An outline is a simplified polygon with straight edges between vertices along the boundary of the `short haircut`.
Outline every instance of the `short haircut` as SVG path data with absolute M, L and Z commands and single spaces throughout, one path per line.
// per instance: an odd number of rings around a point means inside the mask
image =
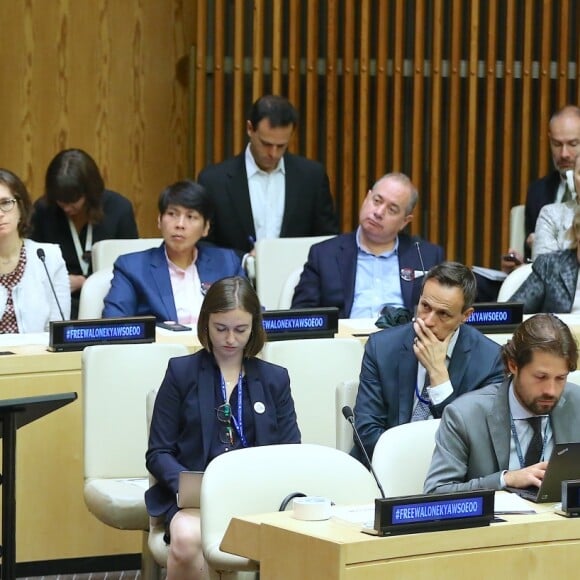
M 551 125 L 552 121 L 560 117 L 565 116 L 576 116 L 580 121 L 580 107 L 574 105 L 568 104 L 559 109 L 553 113 L 550 119 L 549 124 Z
M 398 172 L 393 172 L 385 174 L 381 177 L 373 184 L 372 189 L 374 189 L 378 184 L 384 180 L 389 179 L 395 179 L 402 183 L 402 184 L 410 189 L 410 198 L 409 203 L 406 208 L 407 215 L 410 215 L 413 211 L 418 201 L 419 193 L 417 189 L 408 176 L 402 173 Z
M 294 106 L 285 97 L 274 95 L 265 95 L 254 102 L 250 110 L 248 117 L 253 129 L 255 130 L 259 122 L 264 119 L 268 119 L 271 127 L 286 127 L 290 125 L 295 127 L 298 123 L 298 113 Z
M 20 220 L 17 227 L 20 238 L 24 238 L 29 233 L 30 227 L 30 220 L 32 212 L 32 202 L 28 191 L 26 187 L 19 177 L 7 169 L 0 169 L 0 184 L 5 185 L 17 202 L 20 213 Z
M 163 215 L 167 210 L 170 205 L 182 206 L 188 209 L 197 211 L 203 217 L 205 222 L 209 222 L 213 221 L 215 212 L 215 207 L 211 196 L 203 186 L 191 180 L 183 180 L 170 185 L 161 192 L 158 201 L 158 206 L 159 214 Z
M 457 262 L 443 262 L 429 269 L 426 275 L 423 285 L 429 280 L 435 280 L 443 286 L 453 287 L 457 287 L 463 292 L 464 302 L 462 312 L 464 312 L 474 304 L 477 291 L 477 286 L 476 279 L 472 271 L 466 266 Z
M 76 202 L 85 197 L 85 205 L 89 222 L 96 223 L 103 219 L 102 196 L 105 188 L 103 179 L 96 163 L 90 155 L 81 149 L 68 149 L 60 152 L 52 159 L 48 166 L 45 178 L 45 197 L 49 204 L 54 205 L 58 202 L 67 204 Z
M 541 351 L 565 359 L 568 364 L 569 371 L 576 371 L 578 359 L 578 346 L 568 326 L 553 314 L 542 313 L 533 316 L 521 323 L 515 331 L 512 337 L 502 348 L 502 355 L 506 372 L 509 372 L 508 361 L 514 363 L 519 370 L 531 362 L 534 352 Z
M 239 309 L 249 313 L 252 317 L 252 323 L 250 336 L 244 351 L 244 356 L 250 358 L 256 356 L 261 350 L 266 340 L 266 336 L 263 326 L 261 305 L 258 296 L 247 278 L 237 276 L 223 278 L 213 283 L 208 290 L 201 307 L 197 325 L 198 338 L 202 346 L 211 353 L 212 347 L 209 335 L 209 318 L 211 314 Z

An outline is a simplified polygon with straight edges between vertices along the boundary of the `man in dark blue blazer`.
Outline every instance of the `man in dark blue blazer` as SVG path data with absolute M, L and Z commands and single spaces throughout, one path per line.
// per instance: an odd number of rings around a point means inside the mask
M 208 240 L 220 246 L 234 249 L 242 253 L 252 252 L 255 240 L 267 238 L 333 235 L 338 233 L 338 223 L 331 194 L 328 176 L 320 163 L 286 152 L 298 120 L 297 112 L 288 100 L 280 96 L 267 95 L 259 99 L 253 104 L 247 123 L 249 143 L 244 152 L 221 163 L 203 168 L 198 177 L 198 182 L 204 186 L 213 198 L 216 210 Z
M 103 318 L 150 315 L 154 315 L 158 322 L 177 321 L 178 319 L 165 250 L 165 243 L 160 247 L 119 256 L 114 265 L 114 274 L 110 290 L 104 300 Z M 239 257 L 234 251 L 215 247 L 198 241 L 196 266 L 202 288 L 206 288 L 214 282 L 225 277 L 238 275 L 245 276 Z
M 383 330 L 371 335 L 366 345 L 361 368 L 360 381 L 354 412 L 356 425 L 367 453 L 371 457 L 378 439 L 389 428 L 413 421 L 440 417 L 445 406 L 462 394 L 484 386 L 502 381 L 504 373 L 500 346 L 473 328 L 464 324 L 473 311 L 472 305 L 476 294 L 476 282 L 473 273 L 464 265 L 452 262 L 445 262 L 432 268 L 426 276 L 418 306 L 416 319 L 408 324 Z M 362 454 L 356 446 L 351 453 L 361 460 Z
M 404 307 L 413 312 L 418 300 L 425 271 L 444 260 L 444 253 L 441 247 L 401 232 L 412 219 L 412 213 L 418 199 L 418 193 L 407 176 L 399 173 L 391 173 L 380 178 L 367 193 L 359 214 L 359 228 L 354 232 L 338 236 L 312 246 L 306 263 L 293 297 L 291 308 L 320 307 L 338 307 L 340 318 L 377 317 L 383 306 Z

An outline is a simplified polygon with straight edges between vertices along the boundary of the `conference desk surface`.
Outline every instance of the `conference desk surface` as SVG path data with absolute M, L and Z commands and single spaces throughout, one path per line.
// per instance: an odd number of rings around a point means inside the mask
M 578 578 L 580 567 L 580 518 L 564 518 L 553 513 L 552 506 L 536 506 L 538 514 L 500 516 L 507 521 L 483 527 L 385 537 L 379 538 L 360 532 L 360 526 L 335 518 L 325 521 L 300 521 L 293 518 L 290 511 L 232 519 L 221 544 L 221 550 L 259 561 L 261 580 L 315 579 L 320 580 L 375 580 L 387 578 L 438 580 L 461 579 L 539 579 L 554 578 L 559 580 Z

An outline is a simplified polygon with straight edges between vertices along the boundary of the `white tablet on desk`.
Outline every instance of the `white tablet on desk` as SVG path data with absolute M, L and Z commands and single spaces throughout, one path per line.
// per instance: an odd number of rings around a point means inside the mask
M 197 471 L 182 471 L 179 475 L 177 502 L 178 508 L 199 508 L 200 506 L 201 485 L 203 476 L 203 472 Z

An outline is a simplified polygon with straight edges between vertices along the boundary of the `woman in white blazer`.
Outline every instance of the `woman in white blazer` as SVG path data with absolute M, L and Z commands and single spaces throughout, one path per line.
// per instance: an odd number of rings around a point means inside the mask
M 66 267 L 59 247 L 54 244 L 41 244 L 25 238 L 28 232 L 32 203 L 26 187 L 16 175 L 6 169 L 0 169 L 0 333 L 22 333 L 47 331 L 51 320 L 69 319 L 70 315 L 70 288 Z M 51 288 L 51 280 L 58 299 L 57 301 Z

